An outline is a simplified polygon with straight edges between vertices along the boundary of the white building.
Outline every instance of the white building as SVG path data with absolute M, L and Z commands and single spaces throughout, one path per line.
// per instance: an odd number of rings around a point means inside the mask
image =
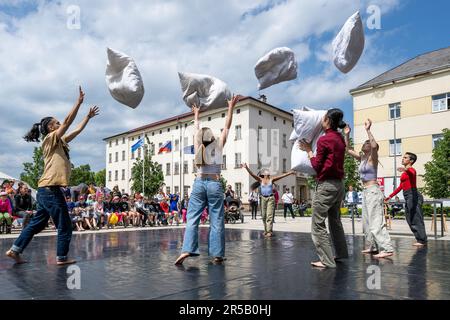
M 239 102 L 234 110 L 232 126 L 223 153 L 222 175 L 242 199 L 243 203 L 247 203 L 250 185 L 255 181 L 239 165 L 244 162 L 248 163 L 252 171 L 257 173 L 261 167 L 270 167 L 274 175 L 290 170 L 290 161 L 292 145 L 288 140 L 293 128 L 293 119 L 292 114 L 269 104 L 251 97 L 246 97 Z M 122 192 L 131 193 L 131 169 L 137 158 L 141 157 L 141 148 L 132 154 L 130 147 L 145 135 L 150 143 L 156 147 L 151 160 L 158 162 L 162 167 L 166 192 L 190 193 L 195 177 L 193 161 L 194 155 L 181 152 L 185 146 L 193 145 L 193 113 L 190 112 L 166 119 L 106 138 L 106 184 L 111 190 L 116 184 Z M 305 177 L 293 175 L 278 181 L 278 188 L 281 197 L 282 190 L 288 187 L 297 199 L 309 199 L 309 194 Z M 200 127 L 210 127 L 218 137 L 225 124 L 226 108 L 200 112 Z M 159 147 L 169 140 L 172 141 L 172 152 L 158 154 Z

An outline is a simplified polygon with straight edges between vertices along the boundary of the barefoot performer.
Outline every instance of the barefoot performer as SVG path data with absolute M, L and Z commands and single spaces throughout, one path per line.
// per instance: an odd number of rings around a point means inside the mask
M 199 118 L 200 107 L 194 105 L 192 109 L 194 114 L 194 137 L 195 164 L 197 167 L 197 174 L 189 202 L 187 217 L 187 223 L 184 238 L 182 252 L 174 264 L 181 265 L 187 257 L 199 255 L 198 240 L 198 228 L 203 210 L 208 206 L 210 223 L 209 236 L 209 255 L 214 257 L 214 262 L 220 263 L 224 260 L 225 248 L 224 203 L 224 192 L 220 179 L 223 148 L 227 140 L 228 133 L 231 126 L 233 115 L 233 109 L 241 96 L 234 96 L 228 102 L 228 110 L 224 128 L 219 139 L 215 138 L 211 129 L 206 127 L 200 129 Z
M 354 151 L 350 145 L 349 138 L 351 130 L 348 125 L 344 130 L 346 147 L 347 153 L 357 160 L 361 162 L 359 169 L 360 176 L 363 184 L 362 211 L 363 222 L 365 237 L 369 247 L 361 252 L 366 254 L 379 253 L 373 256 L 379 258 L 384 258 L 393 255 L 393 248 L 389 234 L 386 227 L 386 222 L 384 216 L 384 196 L 377 182 L 378 156 L 379 145 L 377 143 L 370 130 L 372 123 L 369 118 L 365 123 L 365 127 L 369 140 L 366 140 L 362 147 L 360 154 Z
M 58 231 L 57 246 L 57 264 L 60 265 L 75 263 L 75 260 L 68 259 L 68 254 L 72 233 L 72 224 L 64 196 L 60 188 L 69 185 L 71 166 L 69 159 L 69 148 L 68 143 L 81 133 L 91 118 L 99 114 L 99 109 L 95 106 L 90 109 L 87 115 L 75 130 L 68 134 L 64 135 L 73 122 L 84 99 L 84 93 L 80 86 L 78 100 L 62 124 L 56 119 L 52 117 L 46 117 L 42 119 L 40 123 L 34 124 L 31 130 L 24 138 L 27 142 L 39 142 L 41 137 L 43 138 L 42 146 L 44 161 L 44 171 L 38 183 L 37 201 L 38 205 L 37 211 L 27 226 L 23 230 L 20 235 L 6 255 L 19 263 L 25 262 L 20 255 L 35 235 L 42 231 L 46 226 L 49 219 L 51 217 Z
M 325 132 L 323 136 L 318 139 L 316 156 L 313 154 L 311 144 L 303 140 L 299 142 L 300 148 L 308 153 L 312 166 L 317 173 L 317 185 L 312 206 L 312 238 L 318 254 L 320 261 L 311 263 L 314 267 L 325 268 L 335 268 L 336 264 L 334 258 L 329 235 L 326 228 L 325 221 L 327 217 L 329 221 L 329 227 L 336 254 L 336 259 L 348 258 L 348 251 L 342 223 L 340 219 L 340 206 L 345 194 L 345 190 L 343 181 L 344 172 L 345 143 L 342 135 L 336 130 L 339 128 L 343 129 L 346 125 L 343 121 L 343 112 L 339 109 L 330 109 L 325 115 L 322 120 L 322 127 Z
M 297 173 L 292 170 L 284 174 L 277 176 L 271 177 L 269 169 L 262 169 L 258 177 L 251 171 L 246 163 L 241 166 L 246 169 L 249 174 L 257 181 L 260 186 L 261 204 L 262 219 L 264 224 L 264 237 L 273 237 L 273 215 L 274 211 L 275 199 L 273 192 L 273 183 L 288 176 Z
M 406 152 L 402 158 L 402 162 L 403 168 L 398 168 L 397 170 L 402 173 L 399 187 L 390 195 L 384 200 L 387 202 L 402 190 L 405 200 L 405 214 L 407 222 L 417 241 L 413 246 L 422 247 L 427 244 L 427 237 L 424 222 L 422 211 L 419 202 L 419 194 L 416 185 L 416 170 L 412 167 L 417 160 L 417 154 Z

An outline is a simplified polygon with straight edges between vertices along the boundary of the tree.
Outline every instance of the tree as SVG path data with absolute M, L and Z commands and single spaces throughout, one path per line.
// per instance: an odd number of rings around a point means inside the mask
M 227 185 L 227 180 L 222 176 L 224 175 L 220 175 L 220 180 L 219 180 L 222 185 L 222 187 L 224 191 L 225 192 Z
M 28 162 L 23 164 L 24 168 L 24 172 L 20 173 L 20 180 L 26 182 L 32 189 L 37 189 L 39 180 L 43 173 L 44 169 L 44 165 L 43 152 L 41 147 L 35 147 L 33 153 L 33 163 Z
M 344 172 L 345 190 L 348 190 L 349 185 L 352 185 L 354 190 L 358 191 L 362 190 L 360 177 L 359 175 L 358 164 L 355 158 L 354 158 L 346 153 L 344 161 Z M 350 144 L 353 148 L 353 141 L 350 137 Z
M 96 182 L 95 181 L 95 173 L 91 171 L 90 165 L 88 164 L 82 165 L 78 167 L 74 167 L 73 163 L 72 165 L 72 169 L 70 181 L 70 186 L 74 186 L 78 185 L 82 183 L 88 184 Z
M 450 168 L 449 164 L 450 160 L 450 129 L 443 129 L 443 139 L 439 141 L 433 150 L 432 155 L 432 160 L 425 164 L 424 184 L 423 192 L 432 198 L 437 199 L 450 198 Z
M 151 156 L 149 152 L 144 152 L 144 160 L 138 159 L 134 164 L 131 171 L 131 178 L 132 184 L 131 188 L 133 192 L 142 192 L 143 164 L 145 168 L 144 177 L 144 194 L 151 197 L 156 194 L 164 182 L 164 178 L 163 173 L 161 167 L 159 163 L 151 160 Z
M 102 169 L 104 170 L 101 170 L 96 173 L 95 174 L 95 184 L 98 186 L 102 185 L 105 186 L 106 182 L 106 169 Z

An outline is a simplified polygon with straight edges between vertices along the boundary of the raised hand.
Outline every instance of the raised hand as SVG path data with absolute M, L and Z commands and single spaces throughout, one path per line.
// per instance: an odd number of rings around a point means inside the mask
M 344 133 L 345 135 L 349 135 L 351 131 L 351 128 L 347 125 L 344 129 Z
M 92 107 L 91 107 L 88 114 L 88 118 L 90 119 L 98 115 L 99 113 L 99 108 L 96 106 Z
M 85 94 L 82 90 L 81 86 L 79 86 L 79 94 L 78 103 L 81 104 L 83 103 Z
M 309 152 L 313 150 L 312 149 L 311 143 L 306 142 L 306 139 L 305 141 L 304 139 L 299 141 L 299 148 L 303 151 Z
M 245 163 L 242 163 L 241 166 L 241 168 L 247 169 L 248 167 L 249 166 Z
M 365 128 L 366 130 L 370 130 L 372 123 L 373 122 L 369 119 L 368 118 L 365 122 Z
M 232 109 L 232 107 L 233 109 L 241 97 L 240 95 L 234 95 L 234 93 L 231 99 L 232 100 L 228 100 L 228 107 Z
M 192 107 L 192 109 L 191 109 L 194 114 L 194 115 L 198 115 L 200 111 L 200 107 L 198 106 L 194 103 Z

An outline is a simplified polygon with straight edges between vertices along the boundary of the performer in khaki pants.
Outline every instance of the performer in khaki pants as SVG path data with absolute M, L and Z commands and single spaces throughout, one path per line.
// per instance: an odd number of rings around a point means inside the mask
M 344 176 L 344 169 L 345 143 L 343 137 L 337 130 L 339 128 L 343 129 L 347 125 L 343 121 L 343 112 L 339 109 L 330 109 L 322 120 L 322 126 L 326 133 L 318 139 L 316 156 L 313 154 L 311 144 L 303 140 L 299 142 L 300 148 L 308 153 L 311 163 L 317 174 L 317 186 L 312 207 L 312 238 L 318 254 L 320 261 L 310 263 L 315 267 L 324 268 L 336 268 L 335 260 L 343 259 L 348 257 L 348 253 L 346 241 L 342 224 L 340 218 L 340 205 L 345 196 L 345 192 L 343 180 Z M 336 254 L 336 259 L 333 255 L 330 238 L 327 231 L 325 221 L 328 216 L 329 222 L 329 227 L 331 234 L 331 239 L 334 245 Z

